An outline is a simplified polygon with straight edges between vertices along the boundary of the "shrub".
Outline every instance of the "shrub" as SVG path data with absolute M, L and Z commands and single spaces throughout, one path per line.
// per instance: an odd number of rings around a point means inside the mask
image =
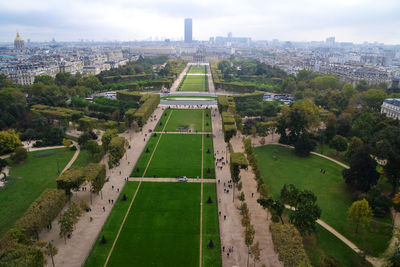
M 13 163 L 13 164 L 17 164 L 23 161 L 28 157 L 26 148 L 21 147 L 17 147 L 15 151 L 11 156 L 10 158 Z
M 302 243 L 302 238 L 300 234 L 296 228 L 291 224 L 270 223 L 270 228 L 275 249 L 279 255 L 279 259 L 283 262 L 285 266 L 297 266 L 301 263 L 305 264 L 310 267 L 310 263 Z

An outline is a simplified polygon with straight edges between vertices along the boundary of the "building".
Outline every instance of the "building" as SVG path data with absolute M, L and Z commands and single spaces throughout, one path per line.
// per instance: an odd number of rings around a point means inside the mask
M 19 51 L 25 50 L 24 49 L 25 47 L 23 39 L 20 36 L 18 31 L 14 40 L 14 50 Z
M 396 119 L 400 119 L 400 98 L 391 98 L 389 99 L 385 99 L 381 107 L 381 113 L 387 114 L 385 115 L 388 117 L 390 117 Z
M 185 18 L 184 23 L 184 39 L 185 43 L 191 43 L 192 41 L 192 19 L 190 18 Z
M 328 47 L 334 47 L 335 45 L 335 37 L 328 37 L 327 39 L 326 37 L 326 42 L 325 42 Z

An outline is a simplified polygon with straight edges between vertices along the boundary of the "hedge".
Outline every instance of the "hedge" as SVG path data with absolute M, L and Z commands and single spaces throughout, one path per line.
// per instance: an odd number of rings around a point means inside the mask
M 236 135 L 237 131 L 237 129 L 235 125 L 229 124 L 223 124 L 224 138 L 225 142 L 229 142 L 229 141 L 232 137 Z
M 228 82 L 218 81 L 214 81 L 215 87 L 217 89 L 221 89 L 229 91 L 237 92 L 242 93 L 250 93 L 254 92 L 257 88 L 257 86 L 253 85 L 244 84 L 239 82 Z
M 126 139 L 123 137 L 117 136 L 112 138 L 108 146 L 109 152 L 109 168 L 113 168 L 116 163 L 118 163 L 125 153 L 125 149 Z
M 234 153 L 230 153 L 230 161 L 232 166 L 234 165 L 238 165 L 239 167 L 243 169 L 248 167 L 248 161 L 245 156 L 244 153 L 238 152 L 232 152 Z
M 78 120 L 78 130 L 84 131 L 91 130 L 97 126 L 98 120 L 95 118 L 87 117 L 83 117 Z
M 136 120 L 138 124 L 139 127 L 141 127 L 145 124 L 147 120 L 158 106 L 160 102 L 160 95 L 158 94 L 155 94 L 151 95 L 144 95 L 140 101 L 142 102 L 143 101 L 144 102 L 140 107 L 135 113 L 134 116 L 134 120 Z
M 33 105 L 31 109 L 31 111 L 38 113 L 51 120 L 55 120 L 53 119 L 60 120 L 70 121 L 74 118 L 78 118 L 83 116 L 83 112 L 61 107 L 53 107 L 39 104 L 37 105 Z
M 49 225 L 53 220 L 60 212 L 63 208 L 67 200 L 66 194 L 63 190 L 55 189 L 46 189 L 30 206 L 25 213 L 16 223 L 15 227 L 24 229 L 27 236 L 31 238 L 35 237 L 38 238 L 40 231 Z
M 229 113 L 224 111 L 224 112 L 221 113 L 223 125 L 224 124 L 234 125 L 235 124 L 235 120 L 232 114 Z
M 235 103 L 250 102 L 258 101 L 259 102 L 263 101 L 264 93 L 260 92 L 254 92 L 256 93 L 246 94 L 236 95 L 232 96 Z
M 117 99 L 122 101 L 135 102 L 139 102 L 142 96 L 141 94 L 137 92 L 119 91 L 117 93 Z
M 280 261 L 284 262 L 284 266 L 292 267 L 303 266 L 311 266 L 310 262 L 305 251 L 302 241 L 302 237 L 294 225 L 290 224 L 270 223 L 270 229 L 275 249 L 278 253 Z
M 224 112 L 222 111 L 227 111 L 228 109 L 229 102 L 228 101 L 227 96 L 223 95 L 218 95 L 217 98 L 218 108 L 220 113 Z
M 78 189 L 85 180 L 91 182 L 95 181 L 100 182 L 99 178 L 100 179 L 105 179 L 105 165 L 103 164 L 91 163 L 85 167 L 73 167 L 69 169 L 58 177 L 56 181 L 58 189 L 64 189 L 67 194 L 71 194 L 71 189 Z M 97 190 L 93 192 L 98 192 Z

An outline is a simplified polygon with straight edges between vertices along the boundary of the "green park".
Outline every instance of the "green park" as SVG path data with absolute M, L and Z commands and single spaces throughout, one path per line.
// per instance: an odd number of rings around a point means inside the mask
M 208 91 L 208 83 L 207 76 L 205 75 L 185 75 L 178 89 L 178 91 L 197 91 L 201 92 Z

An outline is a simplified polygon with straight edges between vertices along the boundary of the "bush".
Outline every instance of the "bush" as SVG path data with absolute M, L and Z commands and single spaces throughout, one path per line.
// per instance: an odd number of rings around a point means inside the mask
M 331 141 L 330 141 L 329 145 L 330 147 L 335 149 L 340 152 L 346 151 L 348 146 L 346 138 L 343 137 L 339 135 L 335 135 Z
M 23 161 L 28 157 L 26 148 L 21 147 L 17 147 L 15 151 L 11 156 L 10 158 L 13 163 L 13 164 L 17 164 Z
M 303 245 L 301 236 L 297 229 L 291 224 L 270 223 L 270 228 L 275 249 L 279 255 L 279 259 L 283 262 L 285 266 L 297 266 L 301 263 L 306 264 L 306 266 L 311 266 Z

